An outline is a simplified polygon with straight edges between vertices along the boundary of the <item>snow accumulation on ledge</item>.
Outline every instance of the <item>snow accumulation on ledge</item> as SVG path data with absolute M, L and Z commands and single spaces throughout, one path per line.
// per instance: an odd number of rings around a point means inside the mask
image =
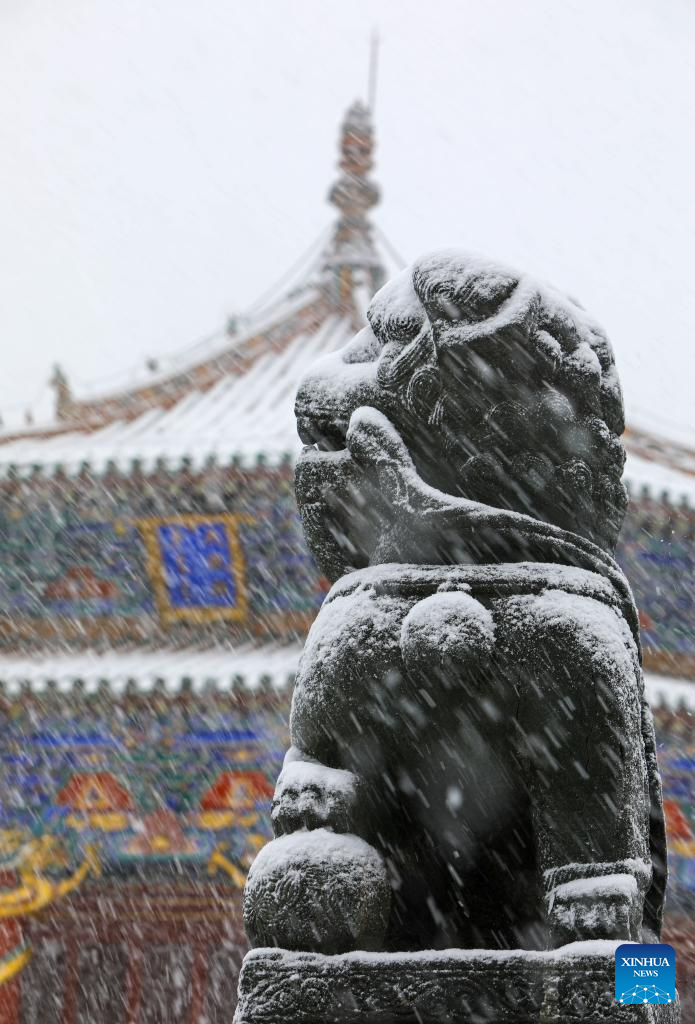
M 87 693 L 94 693 L 104 685 L 117 696 L 131 686 L 138 692 L 147 693 L 162 685 L 166 693 L 176 694 L 188 684 L 195 693 L 210 688 L 222 691 L 238 689 L 253 691 L 265 685 L 279 691 L 287 689 L 292 685 L 301 652 L 300 646 L 275 646 L 255 647 L 244 645 L 236 648 L 194 649 L 170 649 L 96 652 L 92 650 L 71 653 L 53 652 L 10 654 L 0 654 L 0 684 L 10 696 L 18 693 L 25 687 L 38 694 L 54 687 L 59 693 L 70 693 L 79 682 Z
M 80 683 L 88 694 L 95 692 L 104 685 L 117 696 L 129 687 L 145 694 L 162 685 L 166 693 L 177 694 L 185 684 L 195 693 L 211 688 L 222 691 L 237 689 L 253 691 L 267 684 L 276 691 L 291 689 L 302 651 L 300 645 L 253 647 L 245 645 L 235 649 L 218 648 L 205 650 L 173 649 L 98 652 L 91 650 L 71 653 L 55 652 L 0 654 L 0 686 L 8 696 L 19 694 L 25 687 L 38 694 L 54 687 L 59 693 L 69 693 Z M 653 706 L 695 712 L 695 681 L 645 673 L 645 685 L 648 698 Z
M 635 454 L 627 447 L 627 457 L 623 477 L 630 490 L 631 499 L 638 499 L 641 491 L 645 489 L 651 497 L 659 499 L 666 495 L 672 504 L 678 504 L 685 500 L 689 506 L 695 507 L 695 476 L 669 467 L 654 460 L 648 460 Z
M 539 962 L 554 962 L 568 958 L 603 957 L 614 958 L 617 947 L 630 943 L 623 940 L 596 940 L 574 942 L 550 951 L 470 949 L 420 950 L 412 952 L 397 953 L 360 951 L 331 955 L 283 950 L 276 947 L 259 947 L 251 950 L 247 955 L 247 960 L 272 958 L 289 962 L 320 959 L 339 961 L 347 963 L 386 963 L 390 961 L 413 964 L 457 960 L 465 962 L 502 962 L 521 959 Z

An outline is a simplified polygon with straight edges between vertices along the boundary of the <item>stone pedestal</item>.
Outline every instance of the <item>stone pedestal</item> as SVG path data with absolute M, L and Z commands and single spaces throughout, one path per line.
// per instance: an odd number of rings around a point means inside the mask
M 614 942 L 575 943 L 553 952 L 462 950 L 392 954 L 355 953 L 331 956 L 274 949 L 257 949 L 246 955 L 241 974 L 235 1024 L 412 1024 L 485 1024 L 603 1024 L 610 1021 L 619 1024 L 677 1024 L 680 1018 L 678 1001 L 671 1005 L 619 1005 L 614 994 Z

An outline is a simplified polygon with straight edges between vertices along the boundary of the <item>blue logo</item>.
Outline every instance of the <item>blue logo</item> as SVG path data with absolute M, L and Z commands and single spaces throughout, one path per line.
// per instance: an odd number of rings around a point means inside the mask
M 669 1004 L 675 1001 L 675 950 L 670 944 L 637 944 L 629 943 L 620 945 L 615 951 L 615 997 L 618 1002 L 626 1005 L 661 1004 Z

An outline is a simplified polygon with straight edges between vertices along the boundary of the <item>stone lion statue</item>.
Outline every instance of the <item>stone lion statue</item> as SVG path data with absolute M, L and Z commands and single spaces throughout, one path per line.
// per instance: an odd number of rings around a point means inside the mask
M 248 875 L 245 923 L 253 944 L 327 953 L 445 949 L 543 950 L 587 939 L 658 941 L 665 883 L 665 840 L 652 720 L 644 697 L 636 611 L 628 584 L 611 556 L 625 511 L 622 398 L 607 336 L 575 301 L 509 268 L 455 250 L 423 257 L 373 297 L 366 326 L 341 350 L 316 363 L 300 386 L 296 406 L 299 433 L 306 445 L 296 470 L 296 492 L 308 542 L 319 566 L 334 583 L 309 635 L 298 672 L 291 715 L 291 746 L 277 785 L 272 814 L 276 839 L 262 850 Z

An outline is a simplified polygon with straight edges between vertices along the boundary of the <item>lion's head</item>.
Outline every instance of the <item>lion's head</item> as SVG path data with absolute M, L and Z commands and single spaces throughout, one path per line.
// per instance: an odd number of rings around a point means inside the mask
M 373 561 L 381 532 L 394 529 L 392 506 L 351 449 L 359 442 L 357 426 L 352 444 L 347 431 L 355 409 L 369 405 L 394 424 L 422 481 L 439 491 L 496 509 L 511 510 L 559 527 L 612 552 L 628 502 L 621 478 L 625 454 L 619 437 L 624 427 L 622 398 L 611 346 L 604 332 L 575 301 L 540 283 L 499 264 L 452 249 L 427 255 L 386 285 L 373 298 L 368 313 L 369 324 L 342 349 L 316 363 L 299 387 L 296 406 L 299 435 L 308 446 L 297 466 L 297 494 L 309 541 L 319 562 L 332 577 Z M 429 537 L 418 560 L 413 545 L 406 545 L 409 560 L 450 561 L 524 557 L 524 552 L 470 548 L 463 552 Z

